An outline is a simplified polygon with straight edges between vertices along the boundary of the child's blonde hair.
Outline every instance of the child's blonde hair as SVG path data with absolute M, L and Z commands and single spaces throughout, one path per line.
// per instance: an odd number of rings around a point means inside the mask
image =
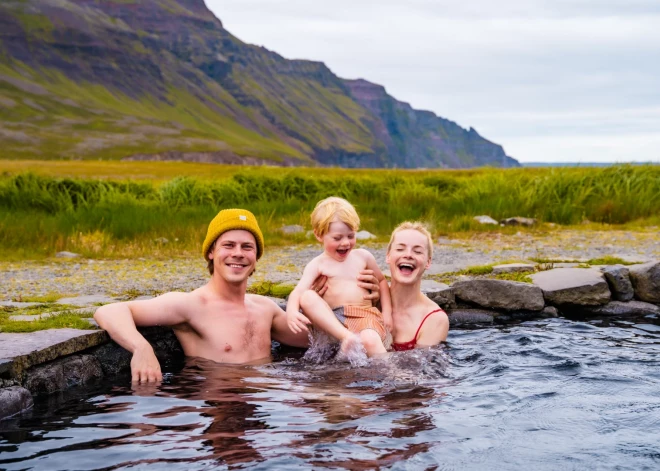
M 313 230 L 316 235 L 321 237 L 328 233 L 331 223 L 335 221 L 339 221 L 344 223 L 354 231 L 358 231 L 360 224 L 360 219 L 354 207 L 347 200 L 337 197 L 328 197 L 318 202 L 315 207 L 311 215 L 311 221 Z
M 428 249 L 428 256 L 430 260 L 433 255 L 433 242 L 431 234 L 424 223 L 417 221 L 405 221 L 397 226 L 393 231 L 387 249 L 387 253 L 389 253 L 391 249 L 396 234 L 401 231 L 406 230 L 415 230 L 426 236 Z

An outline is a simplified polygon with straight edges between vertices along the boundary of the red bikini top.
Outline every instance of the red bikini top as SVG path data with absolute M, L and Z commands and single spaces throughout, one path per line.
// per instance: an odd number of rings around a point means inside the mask
M 421 322 L 413 339 L 409 342 L 397 343 L 394 342 L 391 344 L 393 349 L 396 351 L 405 351 L 414 349 L 416 345 L 418 335 L 424 323 L 428 317 L 435 313 L 440 312 L 445 312 L 441 309 L 437 309 L 427 314 Z

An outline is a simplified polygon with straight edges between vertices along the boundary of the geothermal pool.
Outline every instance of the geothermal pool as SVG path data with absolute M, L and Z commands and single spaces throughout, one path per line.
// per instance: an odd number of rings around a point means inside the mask
M 559 318 L 481 330 L 452 330 L 446 346 L 429 350 L 395 353 L 390 360 L 372 360 L 362 367 L 340 362 L 321 366 L 295 355 L 277 359 L 274 363 L 249 366 L 225 366 L 193 359 L 167 373 L 163 385 L 131 387 L 126 376 L 37 402 L 32 414 L 0 423 L 0 469 L 70 470 L 115 469 L 193 470 L 216 469 L 480 469 L 534 470 L 579 469 L 660 469 L 660 320 L 649 317 L 627 322 L 596 321 L 578 322 Z

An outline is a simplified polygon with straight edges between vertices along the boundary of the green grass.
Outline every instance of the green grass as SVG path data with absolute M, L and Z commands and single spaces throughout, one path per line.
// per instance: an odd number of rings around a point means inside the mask
M 48 294 L 37 296 L 20 296 L 11 300 L 18 302 L 24 302 L 43 303 L 47 304 L 49 303 L 53 303 L 59 299 L 60 299 L 66 296 L 59 293 L 46 293 Z
M 534 217 L 540 221 L 539 230 L 554 230 L 543 224 L 578 225 L 586 218 L 593 222 L 588 228 L 642 228 L 660 224 L 660 166 L 624 166 L 605 168 L 515 169 L 478 169 L 458 171 L 429 171 L 266 168 L 175 163 L 61 162 L 34 162 L 27 166 L 10 161 L 0 162 L 0 257 L 12 259 L 41 258 L 65 249 L 89 257 L 123 257 L 147 254 L 165 257 L 197 252 L 209 222 L 221 208 L 244 207 L 256 213 L 268 245 L 305 242 L 304 235 L 284 235 L 278 230 L 284 224 L 299 224 L 310 230 L 309 216 L 317 200 L 333 195 L 342 196 L 356 205 L 363 228 L 385 240 L 396 225 L 405 220 L 424 220 L 436 235 L 467 231 L 500 232 L 527 230 L 479 225 L 472 218 L 486 213 L 496 219 L 512 216 Z M 169 240 L 167 244 L 154 243 L 161 236 Z M 540 264 L 560 261 L 536 259 Z M 617 201 L 605 208 L 602 201 Z
M 10 321 L 7 314 L 0 312 L 0 331 L 4 333 L 18 333 L 33 332 L 41 330 L 64 328 L 69 328 L 85 330 L 94 330 L 97 328 L 84 319 L 93 316 L 90 314 L 76 314 L 65 312 L 49 317 L 32 321 Z
M 630 262 L 618 257 L 612 256 L 603 256 L 603 257 L 591 259 L 586 262 L 589 265 L 633 265 L 635 262 Z
M 456 273 L 459 275 L 486 275 L 492 273 L 493 269 L 493 265 L 481 265 L 479 266 L 472 266 L 458 272 Z
M 495 275 L 494 274 L 494 278 L 500 280 L 520 282 L 527 283 L 532 283 L 532 279 L 531 279 L 530 275 L 534 273 L 532 270 L 527 272 L 523 272 L 503 273 Z
M 248 292 L 254 294 L 265 296 L 269 296 L 279 298 L 285 298 L 292 292 L 295 287 L 294 285 L 284 284 L 278 284 L 267 281 L 255 283 L 248 287 Z

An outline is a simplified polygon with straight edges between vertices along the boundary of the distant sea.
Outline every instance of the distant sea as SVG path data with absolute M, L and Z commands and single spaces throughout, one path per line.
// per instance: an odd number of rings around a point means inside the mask
M 647 162 L 519 162 L 524 167 L 605 167 L 624 164 L 637 165 L 660 165 L 660 161 L 651 161 Z

